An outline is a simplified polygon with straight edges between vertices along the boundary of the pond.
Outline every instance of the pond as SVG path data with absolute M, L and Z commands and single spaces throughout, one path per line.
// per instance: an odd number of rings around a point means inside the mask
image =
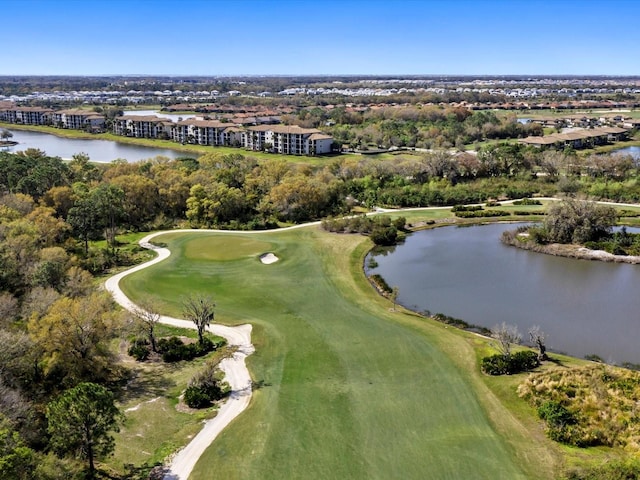
M 116 159 L 125 159 L 130 162 L 136 162 L 159 156 L 164 156 L 172 159 L 191 155 L 169 149 L 130 145 L 108 140 L 78 139 L 65 138 L 45 133 L 9 129 L 13 136 L 10 140 L 20 142 L 15 146 L 2 148 L 11 152 L 15 152 L 31 148 L 39 149 L 45 152 L 50 156 L 56 156 L 66 159 L 71 159 L 74 154 L 81 153 L 87 153 L 91 160 L 97 162 L 110 162 Z
M 492 224 L 472 227 L 446 227 L 412 233 L 403 244 L 381 253 L 369 254 L 379 265 L 374 268 L 366 267 L 367 274 L 379 273 L 388 284 L 399 288 L 398 302 L 413 310 L 441 313 L 489 328 L 503 322 L 517 326 L 524 337 L 531 326 L 538 325 L 548 336 L 547 346 L 553 351 L 564 352 L 577 357 L 596 354 L 609 363 L 640 363 L 640 294 L 640 266 L 563 258 L 530 252 L 503 245 L 500 240 L 503 231 L 516 228 L 516 224 Z

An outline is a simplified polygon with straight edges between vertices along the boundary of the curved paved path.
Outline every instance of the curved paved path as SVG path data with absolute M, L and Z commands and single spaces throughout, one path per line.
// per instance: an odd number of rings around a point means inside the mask
M 208 326 L 209 331 L 226 339 L 229 344 L 238 347 L 232 357 L 223 359 L 220 364 L 220 368 L 225 372 L 225 380 L 231 385 L 231 393 L 229 397 L 219 410 L 216 417 L 206 422 L 204 427 L 192 440 L 189 444 L 175 455 L 165 476 L 165 480 L 187 480 L 196 463 L 202 454 L 224 428 L 249 405 L 252 390 L 251 379 L 245 363 L 245 358 L 255 351 L 251 341 L 251 325 L 245 325 L 230 327 L 217 324 Z M 156 258 L 109 278 L 105 283 L 105 287 L 112 295 L 116 302 L 129 311 L 139 308 L 123 293 L 119 286 L 119 281 L 126 276 L 160 262 L 169 257 L 171 253 L 167 248 L 161 248 L 151 244 L 150 240 L 156 236 L 166 233 L 187 232 L 206 232 L 206 230 L 173 230 L 166 232 L 159 232 L 146 236 L 139 242 L 142 247 L 154 250 L 157 254 Z M 193 322 L 170 317 L 162 316 L 159 322 L 179 327 L 196 329 Z

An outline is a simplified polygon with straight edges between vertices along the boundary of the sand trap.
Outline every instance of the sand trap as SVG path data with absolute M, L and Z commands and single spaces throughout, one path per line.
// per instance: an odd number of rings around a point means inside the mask
M 271 264 L 276 262 L 280 259 L 272 253 L 267 253 L 260 256 L 260 261 L 264 264 Z

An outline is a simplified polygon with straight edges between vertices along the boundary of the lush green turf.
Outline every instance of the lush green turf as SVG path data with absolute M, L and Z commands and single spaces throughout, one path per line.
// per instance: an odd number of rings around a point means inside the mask
M 391 312 L 389 302 L 375 295 L 360 271 L 366 246 L 362 237 L 328 234 L 313 227 L 292 231 L 251 234 L 169 234 L 160 238 L 174 252 L 167 261 L 125 279 L 122 287 L 135 300 L 151 295 L 164 312 L 179 315 L 181 296 L 196 291 L 215 294 L 218 320 L 224 323 L 252 322 L 256 352 L 248 361 L 254 380 L 260 385 L 248 409 L 221 435 L 197 464 L 193 479 L 219 478 L 435 478 L 550 478 L 554 463 L 544 445 L 532 447 L 523 429 L 480 381 L 475 364 L 475 356 L 464 335 L 405 312 Z M 258 254 L 272 250 L 281 260 L 271 266 L 259 263 Z M 214 249 L 224 252 L 224 261 L 215 261 Z M 238 249 L 239 239 L 246 239 Z

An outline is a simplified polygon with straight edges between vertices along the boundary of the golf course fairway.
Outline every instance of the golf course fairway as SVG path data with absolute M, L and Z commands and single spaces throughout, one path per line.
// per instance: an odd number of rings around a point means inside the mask
M 235 479 L 501 479 L 550 478 L 546 449 L 527 444 L 522 428 L 478 380 L 472 351 L 461 335 L 410 313 L 390 310 L 391 302 L 378 296 L 362 274 L 362 260 L 369 241 L 362 236 L 328 234 L 315 225 L 295 230 L 248 233 L 224 232 L 170 233 L 154 238 L 154 243 L 165 243 L 173 254 L 167 260 L 122 279 L 121 288 L 134 302 L 152 301 L 163 314 L 180 316 L 182 297 L 197 292 L 212 295 L 216 303 L 216 322 L 232 325 L 250 322 L 253 326 L 252 341 L 257 351 L 246 361 L 256 386 L 250 406 L 215 441 L 199 460 L 190 478 L 197 480 L 216 478 Z M 280 260 L 270 265 L 261 264 L 259 256 L 272 251 Z

